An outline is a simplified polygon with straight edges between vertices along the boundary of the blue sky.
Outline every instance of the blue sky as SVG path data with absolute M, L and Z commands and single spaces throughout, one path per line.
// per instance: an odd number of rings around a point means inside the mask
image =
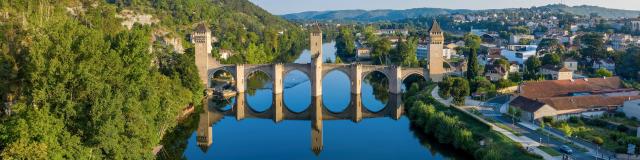
M 527 7 L 561 3 L 572 6 L 577 5 L 592 5 L 612 8 L 632 10 L 640 10 L 640 0 L 249 0 L 275 15 L 308 11 L 340 10 L 349 9 L 363 9 L 367 10 L 380 9 L 402 9 L 428 7 L 437 8 L 470 9 L 485 9 L 508 8 Z

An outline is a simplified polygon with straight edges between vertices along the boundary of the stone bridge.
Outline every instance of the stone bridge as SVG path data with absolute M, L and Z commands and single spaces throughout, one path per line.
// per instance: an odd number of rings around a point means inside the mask
M 427 70 L 423 68 L 405 68 L 398 66 L 376 65 L 350 64 L 323 64 L 319 66 L 311 64 L 298 64 L 292 63 L 290 64 L 266 64 L 252 65 L 248 64 L 230 65 L 226 65 L 215 68 L 209 69 L 207 74 L 209 79 L 213 78 L 214 74 L 220 71 L 224 71 L 229 73 L 233 76 L 235 81 L 236 91 L 244 94 L 246 81 L 250 75 L 256 72 L 264 72 L 273 82 L 273 94 L 281 94 L 283 91 L 283 80 L 284 76 L 293 71 L 299 71 L 307 75 L 311 82 L 313 96 L 317 96 L 322 95 L 322 80 L 327 73 L 334 71 L 338 71 L 347 75 L 350 80 L 350 88 L 352 94 L 361 94 L 361 84 L 364 77 L 374 72 L 379 72 L 386 76 L 389 81 L 389 91 L 394 94 L 400 94 L 402 82 L 411 75 L 416 75 L 422 77 L 426 80 L 429 80 L 429 75 Z M 207 86 L 211 86 L 211 81 L 207 80 Z

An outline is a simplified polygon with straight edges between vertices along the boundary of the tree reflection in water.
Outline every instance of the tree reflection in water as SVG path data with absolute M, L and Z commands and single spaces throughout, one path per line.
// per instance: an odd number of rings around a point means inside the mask
M 384 103 L 387 103 L 389 98 L 389 79 L 383 73 L 377 72 L 373 72 L 370 74 L 364 77 L 364 83 L 369 84 L 372 86 L 373 90 L 373 94 L 376 100 L 378 100 Z
M 418 138 L 420 144 L 425 147 L 424 148 L 429 150 L 431 153 L 431 155 L 441 154 L 445 156 L 446 157 L 450 157 L 454 159 L 474 159 L 474 157 L 465 151 L 461 150 L 454 149 L 454 147 L 450 144 L 444 144 L 437 142 L 436 138 L 432 136 L 424 134 L 423 130 L 428 130 L 428 128 L 424 128 L 416 125 L 412 122 L 410 122 L 410 131 L 413 133 L 414 137 Z
M 255 95 L 257 90 L 262 89 L 266 89 L 272 85 L 271 79 L 266 73 L 259 71 L 257 71 L 250 74 L 249 75 L 246 80 L 246 88 L 245 92 L 249 95 L 254 96 Z

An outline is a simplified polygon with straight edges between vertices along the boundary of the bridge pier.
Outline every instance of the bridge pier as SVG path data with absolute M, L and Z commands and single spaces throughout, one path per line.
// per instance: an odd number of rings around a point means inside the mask
M 389 89 L 390 93 L 395 94 L 400 94 L 402 93 L 401 89 L 402 81 L 402 70 L 400 66 L 391 66 L 389 70 L 390 70 L 390 73 L 388 75 L 391 77 L 388 77 L 389 81 Z
M 351 94 L 351 101 L 353 108 L 353 114 L 354 114 L 352 118 L 353 118 L 352 121 L 356 123 L 360 122 L 362 119 L 362 108 L 363 110 L 361 96 L 360 94 Z
M 392 119 L 396 120 L 400 119 L 404 111 L 404 108 L 402 102 L 402 94 L 390 94 L 388 103 L 390 106 L 388 107 L 391 107 L 391 115 Z
M 239 93 L 244 93 L 245 91 L 245 80 L 244 65 L 242 64 L 238 64 L 240 65 L 236 65 L 235 69 L 236 91 Z
M 236 97 L 236 105 L 232 108 L 235 110 L 236 118 L 237 120 L 241 120 L 245 118 L 246 114 L 245 116 L 246 107 L 245 102 L 245 97 L 244 93 L 238 93 Z
M 273 109 L 272 109 L 274 117 L 273 116 L 273 121 L 277 123 L 283 120 L 284 116 L 283 108 L 284 110 L 283 103 L 283 94 L 274 94 L 273 97 Z
M 273 67 L 274 71 L 273 72 L 273 93 L 276 94 L 282 94 L 283 92 L 283 83 L 284 65 L 279 63 L 278 64 L 274 64 Z
M 355 64 L 350 66 L 352 70 L 351 73 L 351 93 L 353 94 L 357 94 L 357 95 L 361 94 L 362 76 L 362 65 L 360 64 Z

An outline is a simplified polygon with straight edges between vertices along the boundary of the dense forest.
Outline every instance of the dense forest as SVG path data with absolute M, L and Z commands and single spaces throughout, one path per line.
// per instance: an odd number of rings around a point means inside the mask
M 172 1 L 164 0 L 145 1 L 139 0 L 113 1 L 89 0 L 8 0 L 0 2 L 0 50 L 0 94 L 3 104 L 0 109 L 11 114 L 0 117 L 0 159 L 152 159 L 152 147 L 159 144 L 164 134 L 174 128 L 182 109 L 191 104 L 197 105 L 202 97 L 203 86 L 199 82 L 193 58 L 193 49 L 188 42 L 187 35 L 196 23 L 207 22 L 218 40 L 214 45 L 216 50 L 220 48 L 234 50 L 241 61 L 250 61 L 257 53 L 269 56 L 272 61 L 285 60 L 288 54 L 297 54 L 304 44 L 304 31 L 298 27 L 268 13 L 245 0 L 219 0 L 215 1 L 199 0 Z M 115 16 L 124 11 L 132 11 L 138 14 L 149 14 L 159 20 L 150 25 L 134 25 L 130 30 L 121 25 L 122 19 Z M 172 46 L 155 40 L 159 30 L 169 32 L 169 36 L 178 37 L 185 50 L 183 55 L 174 51 Z M 255 51 L 246 50 L 247 46 L 257 46 Z

